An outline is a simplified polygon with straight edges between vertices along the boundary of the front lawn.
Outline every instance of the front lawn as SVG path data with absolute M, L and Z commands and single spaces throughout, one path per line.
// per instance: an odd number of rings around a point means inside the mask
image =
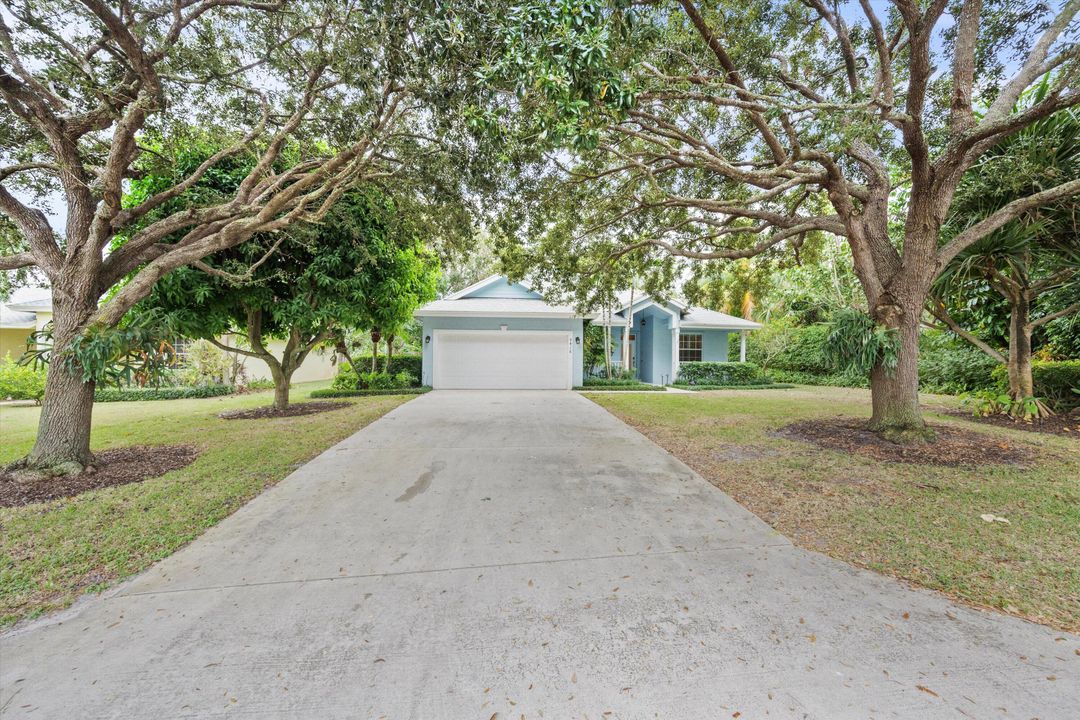
M 774 431 L 797 420 L 838 416 L 870 417 L 868 391 L 838 388 L 802 388 L 793 390 L 649 395 L 592 395 L 588 396 L 654 440 L 800 546 L 946 593 L 973 604 L 987 606 L 1064 629 L 1080 630 L 1080 439 L 987 426 L 932 411 L 956 408 L 955 399 L 925 396 L 931 421 L 984 433 L 989 442 L 1035 448 L 1039 459 L 1029 468 L 1004 465 L 958 468 L 876 461 L 781 437 Z M 982 514 L 1007 519 L 1008 523 L 981 519 Z
M 88 492 L 71 498 L 17 507 L 0 508 L 0 626 L 68 605 L 85 590 L 100 590 L 174 552 L 308 460 L 410 398 L 403 396 L 378 396 L 349 401 L 349 408 L 299 417 L 231 421 L 217 418 L 219 412 L 270 404 L 272 391 L 244 395 L 203 399 L 96 404 L 94 411 L 93 450 L 135 445 L 194 444 L 202 451 L 196 461 L 187 467 L 142 482 Z M 0 406 L 0 466 L 25 454 L 33 443 L 39 411 L 36 407 Z M 307 401 L 310 392 L 328 383 L 311 383 L 293 389 L 293 402 Z

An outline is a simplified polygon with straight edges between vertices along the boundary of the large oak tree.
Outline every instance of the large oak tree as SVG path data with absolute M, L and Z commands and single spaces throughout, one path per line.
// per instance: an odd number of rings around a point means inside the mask
M 928 436 L 918 407 L 918 326 L 934 279 L 961 251 L 1028 210 L 1080 193 L 1080 178 L 1070 177 L 1015 199 L 943 242 L 940 234 L 962 176 L 982 154 L 1005 137 L 1080 101 L 1076 17 L 1080 0 L 888 0 L 747 0 L 640 2 L 621 0 L 527 1 L 505 21 L 501 56 L 487 70 L 492 82 L 514 93 L 486 123 L 498 132 L 515 120 L 528 142 L 555 149 L 546 159 L 548 174 L 565 193 L 517 212 L 542 255 L 545 240 L 557 234 L 553 248 L 572 256 L 582 272 L 591 272 L 627 252 L 658 252 L 692 260 L 745 258 L 773 248 L 798 246 L 810 234 L 823 232 L 846 238 L 873 322 L 898 336 L 901 350 L 894 370 L 885 357 L 872 369 L 873 428 L 897 438 Z M 1049 73 L 1049 90 L 1040 101 L 1015 111 L 1019 95 Z M 546 192 L 553 185 L 528 174 L 524 187 Z
M 453 113 L 442 113 L 471 81 L 468 42 L 479 42 L 476 9 L 463 2 L 451 8 L 440 2 L 199 0 L 104 2 L 97 0 L 46 0 L 5 3 L 0 25 L 0 211 L 18 227 L 24 242 L 0 246 L 0 270 L 38 268 L 53 288 L 54 355 L 69 353 L 72 340 L 92 328 L 112 328 L 166 273 L 261 234 L 276 232 L 299 220 L 317 221 L 351 185 L 399 176 L 420 166 L 442 168 L 451 136 L 440 124 Z M 26 461 L 31 467 L 72 473 L 92 462 L 89 443 L 95 369 L 78 358 L 50 371 L 36 443 Z M 182 141 L 182 129 L 196 124 L 223 147 L 171 185 L 134 203 L 123 203 L 126 183 L 152 160 L 160 142 Z M 224 159 L 244 155 L 251 168 L 232 195 L 212 204 L 167 211 L 171 201 L 193 188 Z M 49 226 L 48 207 L 60 209 L 65 226 L 59 235 Z

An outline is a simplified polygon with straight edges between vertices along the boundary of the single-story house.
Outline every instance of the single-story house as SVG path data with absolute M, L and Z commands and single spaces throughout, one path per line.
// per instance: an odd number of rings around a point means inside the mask
M 568 306 L 548 304 L 539 293 L 521 283 L 512 283 L 500 275 L 493 275 L 460 291 L 420 307 L 414 314 L 422 323 L 423 384 L 439 389 L 566 389 L 583 384 L 584 320 L 603 325 L 607 320 L 599 315 L 584 317 Z M 610 321 L 614 345 L 613 360 L 623 366 L 623 333 L 630 319 L 629 355 L 624 365 L 640 380 L 654 384 L 670 384 L 677 377 L 679 362 L 728 360 L 728 335 L 760 328 L 759 324 L 714 311 L 692 308 L 675 300 L 658 301 L 646 296 L 635 297 L 631 308 L 628 298 L 612 312 Z M 745 335 L 740 358 L 745 359 Z

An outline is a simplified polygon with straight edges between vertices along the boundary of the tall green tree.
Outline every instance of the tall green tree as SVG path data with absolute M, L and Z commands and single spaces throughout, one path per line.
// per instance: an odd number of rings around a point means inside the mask
M 462 116 L 457 107 L 473 85 L 475 59 L 486 45 L 479 3 L 294 0 L 287 2 L 199 0 L 163 4 L 157 1 L 37 0 L 5 3 L 0 22 L 0 211 L 16 225 L 26 242 L 0 245 L 0 270 L 37 268 L 52 286 L 55 354 L 69 355 L 77 350 L 76 337 L 112 328 L 169 272 L 301 220 L 318 221 L 352 185 L 392 178 L 405 185 L 419 174 L 441 174 L 437 181 L 415 181 L 419 192 L 433 194 L 461 183 L 468 173 L 452 169 L 464 153 L 454 149 L 466 137 L 453 129 Z M 93 461 L 89 446 L 95 370 L 91 357 L 79 357 L 68 370 L 50 372 L 37 437 L 25 464 L 42 470 L 76 472 Z M 221 148 L 185 175 L 133 205 L 122 202 L 126 185 L 161 158 L 177 155 L 177 147 L 148 147 L 148 138 L 180 143 L 191 124 L 214 138 Z M 208 204 L 162 211 L 225 161 L 242 157 L 248 170 L 230 194 Z M 61 237 L 53 232 L 44 209 L 57 206 L 66 223 Z M 483 154 L 469 145 L 470 159 Z
M 384 305 L 379 318 L 407 317 L 419 303 L 433 297 L 437 267 L 427 256 L 418 235 L 402 232 L 394 202 L 376 188 L 364 187 L 344 194 L 318 224 L 298 224 L 275 236 L 260 236 L 239 246 L 210 256 L 193 268 L 181 268 L 161 279 L 136 311 L 163 313 L 171 320 L 171 326 L 186 337 L 206 339 L 225 351 L 262 360 L 269 367 L 275 386 L 273 409 L 283 412 L 288 406 L 291 377 L 315 348 L 333 344 L 342 332 L 353 327 L 371 327 L 373 308 Z M 272 350 L 270 339 L 285 341 L 278 355 Z M 248 348 L 232 341 L 234 337 L 245 338 Z
M 1080 193 L 1080 179 L 1072 175 L 1018 198 L 941 243 L 941 233 L 962 176 L 989 148 L 1033 123 L 1080 102 L 1076 32 L 1080 0 L 1050 4 L 1035 0 L 889 0 L 885 3 L 775 0 L 633 3 L 616 0 L 528 0 L 505 17 L 501 52 L 486 72 L 492 84 L 515 93 L 485 126 L 554 150 L 540 165 L 546 183 L 529 174 L 515 192 L 538 206 L 515 213 L 542 245 L 561 218 L 573 226 L 556 245 L 577 257 L 605 259 L 640 250 L 695 260 L 746 258 L 778 247 L 798 247 L 811 233 L 826 232 L 846 239 L 872 324 L 898 339 L 898 357 L 879 357 L 870 370 L 873 428 L 895 439 L 929 438 L 918 403 L 918 333 L 930 288 L 942 269 L 964 250 L 1023 213 Z M 1017 98 L 1048 72 L 1055 78 L 1044 99 L 1017 113 Z
M 948 265 L 934 286 L 929 309 L 945 326 L 995 359 L 1008 364 L 1009 392 L 1018 401 L 1034 395 L 1032 372 L 1033 332 L 1051 322 L 1080 312 L 1080 301 L 1057 306 L 1048 302 L 1055 292 L 1080 287 L 1080 201 L 1073 196 L 1057 203 L 1029 210 L 963 250 Z M 1039 121 L 998 143 L 964 176 L 944 232 L 955 236 L 1010 203 L 1069 177 L 1080 177 L 1080 114 L 1071 108 Z M 1007 310 L 1004 332 L 993 326 L 993 333 L 1006 339 L 1007 350 L 1004 354 L 978 335 L 978 328 L 964 327 L 955 318 L 988 318 L 995 322 L 993 295 L 1003 300 Z

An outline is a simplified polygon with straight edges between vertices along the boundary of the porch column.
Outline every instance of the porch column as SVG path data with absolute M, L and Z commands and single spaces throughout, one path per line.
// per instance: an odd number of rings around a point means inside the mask
M 678 376 L 679 366 L 679 328 L 676 327 L 671 329 L 671 342 L 672 346 L 671 361 L 671 373 L 669 381 L 673 385 Z
M 740 362 L 746 362 L 747 333 L 744 331 L 740 331 Z

